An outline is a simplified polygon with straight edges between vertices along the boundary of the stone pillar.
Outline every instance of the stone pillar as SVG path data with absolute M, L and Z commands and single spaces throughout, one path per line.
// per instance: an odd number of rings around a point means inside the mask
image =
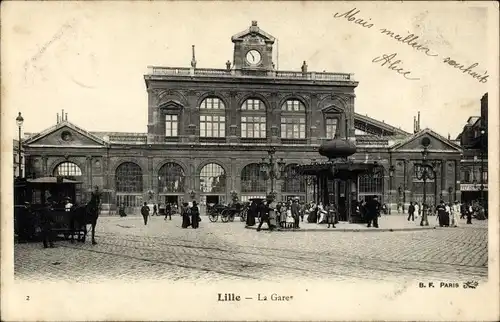
M 448 202 L 448 197 L 447 184 L 446 186 L 447 180 L 446 181 L 447 171 L 447 161 L 448 160 L 445 159 L 441 160 L 441 171 L 440 189 L 440 193 L 443 197 L 444 202 Z M 441 200 L 437 201 L 436 202 L 436 203 L 440 201 Z
M 412 188 L 412 180 L 411 165 L 410 160 L 406 159 L 404 161 L 404 170 L 403 201 L 403 212 L 406 212 L 408 208 L 409 203 L 412 199 L 411 186 Z

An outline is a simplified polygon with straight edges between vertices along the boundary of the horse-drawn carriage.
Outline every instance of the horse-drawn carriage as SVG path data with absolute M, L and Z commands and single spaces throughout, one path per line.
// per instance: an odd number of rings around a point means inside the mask
M 96 193 L 92 193 L 93 197 L 89 203 L 82 205 L 76 205 L 77 187 L 81 182 L 67 178 L 59 177 L 44 177 L 33 179 L 16 179 L 14 186 L 14 232 L 17 237 L 18 241 L 25 241 L 38 240 L 48 233 L 55 237 L 59 235 L 72 240 L 76 237 L 80 241 L 84 242 L 88 232 L 87 225 L 90 224 L 92 228 L 92 240 L 94 244 L 94 231 L 97 219 L 99 199 Z
M 240 215 L 240 221 L 245 221 L 248 209 L 248 203 L 234 203 L 236 204 L 226 206 L 219 204 L 211 205 L 207 205 L 207 211 L 210 222 L 217 222 L 220 215 L 222 222 L 233 222 L 236 215 Z

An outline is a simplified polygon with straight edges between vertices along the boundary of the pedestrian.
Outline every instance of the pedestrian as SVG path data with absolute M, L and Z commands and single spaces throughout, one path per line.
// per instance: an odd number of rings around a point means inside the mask
M 292 213 L 291 209 L 288 209 L 286 213 L 286 228 L 295 228 L 295 219 Z
M 472 221 L 473 209 L 472 204 L 469 203 L 466 208 L 466 214 L 467 220 L 466 224 L 472 224 L 472 223 L 471 219 Z
M 152 216 L 158 216 L 158 212 L 157 211 L 158 209 L 156 204 L 153 204 L 153 212 Z
M 441 200 L 440 204 L 436 207 L 436 211 L 438 219 L 439 225 L 441 227 L 447 226 L 447 219 L 449 220 L 448 216 L 446 212 L 446 207 L 444 203 L 445 202 Z
M 414 221 L 415 205 L 414 207 L 413 202 L 410 202 L 410 204 L 408 208 L 408 219 L 406 220 L 410 221 L 410 217 L 412 221 Z
M 199 209 L 199 208 L 196 201 L 193 201 L 191 209 L 191 226 L 193 229 L 197 229 L 199 227 L 199 223 L 201 220 Z
M 181 207 L 180 212 L 181 210 L 182 222 L 182 228 L 187 228 L 191 225 L 190 218 L 190 211 L 189 204 L 185 202 L 184 202 Z
M 376 196 L 369 200 L 366 204 L 366 209 L 368 216 L 368 223 L 367 227 L 371 227 L 372 222 L 374 228 L 379 228 L 378 222 L 378 218 L 380 214 L 380 202 L 379 204 L 378 199 Z
M 452 226 L 453 224 L 452 210 L 451 207 L 450 203 L 445 203 L 445 209 L 447 217 L 448 226 Z
M 334 206 L 333 204 L 327 208 L 327 212 L 326 216 L 327 224 L 328 224 L 327 228 L 330 228 L 330 225 L 332 225 L 332 228 L 336 228 L 335 226 L 335 222 L 336 214 L 335 216 L 336 210 L 335 204 Z
M 461 207 L 458 201 L 456 200 L 454 204 L 451 208 L 453 220 L 453 224 L 451 225 L 454 227 L 458 227 L 459 215 L 461 208 Z
M 280 207 L 279 222 L 281 228 L 286 228 L 286 224 L 288 212 L 290 210 L 287 204 L 282 204 L 281 209 Z
M 273 197 L 269 194 L 266 199 L 267 199 L 267 204 L 262 203 L 262 205 L 259 210 L 260 210 L 260 222 L 257 228 L 257 231 L 260 231 L 262 226 L 264 222 L 266 222 L 270 231 L 271 231 L 275 228 L 274 227 L 271 223 L 270 217 L 275 215 L 274 213 L 277 205 L 273 202 Z
M 299 201 L 298 198 L 295 198 L 291 206 L 291 214 L 294 219 L 294 228 L 299 229 L 300 215 L 300 207 L 298 201 Z
M 47 247 L 54 248 L 55 247 L 54 243 L 55 237 L 53 231 L 54 220 L 53 215 L 53 210 L 52 201 L 50 197 L 46 201 L 44 207 L 41 212 L 41 229 L 43 244 L 44 248 L 49 248 Z
M 149 214 L 150 208 L 148 207 L 146 202 L 144 202 L 144 204 L 141 208 L 141 213 L 143 217 L 144 221 L 144 225 L 147 225 Z
M 73 206 L 73 203 L 72 205 L 70 197 L 66 197 L 65 200 L 66 200 L 65 209 L 66 212 L 70 212 Z
M 251 227 L 249 226 L 254 226 L 256 222 L 255 219 L 257 217 L 258 211 L 258 205 L 257 203 L 258 201 L 254 199 L 255 200 L 252 200 L 250 205 L 247 211 L 246 222 L 246 226 Z
M 171 220 L 172 208 L 170 204 L 171 203 L 167 203 L 165 206 L 165 215 L 164 220 L 166 220 L 168 216 L 170 221 Z
M 118 212 L 120 216 L 121 217 L 125 217 L 127 216 L 125 212 L 125 205 L 126 204 L 122 203 L 119 205 Z
M 318 222 L 316 223 L 320 224 L 324 222 L 325 220 L 326 212 L 322 203 L 321 201 L 318 206 Z

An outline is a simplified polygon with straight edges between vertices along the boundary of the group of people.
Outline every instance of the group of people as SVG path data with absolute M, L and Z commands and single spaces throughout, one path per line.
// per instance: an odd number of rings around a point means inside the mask
M 441 227 L 458 227 L 459 218 L 462 219 L 466 218 L 466 224 L 472 224 L 472 217 L 475 216 L 485 209 L 471 202 L 462 204 L 458 201 L 447 203 L 445 203 L 442 199 L 440 203 L 437 207 L 430 207 L 424 204 L 417 202 L 410 202 L 408 209 L 408 221 L 415 221 L 415 215 L 418 217 L 422 215 L 424 211 L 429 215 L 436 214 L 438 223 Z

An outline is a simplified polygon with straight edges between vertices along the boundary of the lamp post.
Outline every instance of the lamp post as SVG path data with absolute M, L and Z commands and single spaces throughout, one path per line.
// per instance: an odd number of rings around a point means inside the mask
M 22 178 L 22 170 L 21 165 L 22 161 L 21 150 L 21 130 L 24 120 L 24 119 L 21 114 L 21 112 L 19 112 L 17 118 L 16 117 L 16 122 L 18 126 L 18 170 L 19 178 Z
M 427 213 L 426 208 L 427 204 L 426 195 L 426 184 L 428 179 L 432 180 L 435 179 L 435 174 L 432 165 L 427 164 L 428 148 L 430 144 L 430 139 L 426 137 L 422 139 L 421 143 L 423 147 L 422 156 L 422 162 L 415 164 L 415 177 L 419 180 L 423 180 L 423 204 L 422 215 L 421 219 L 420 226 L 429 226 Z
M 395 168 L 392 164 L 389 168 L 389 204 L 388 213 L 391 214 L 392 202 L 392 179 L 394 175 Z
M 280 178 L 284 169 L 285 164 L 282 158 L 277 162 L 274 157 L 276 151 L 276 147 L 272 147 L 267 151 L 269 159 L 267 162 L 264 157 L 260 165 L 261 171 L 266 172 L 271 181 L 271 194 L 274 198 L 275 193 L 274 188 L 275 180 Z

